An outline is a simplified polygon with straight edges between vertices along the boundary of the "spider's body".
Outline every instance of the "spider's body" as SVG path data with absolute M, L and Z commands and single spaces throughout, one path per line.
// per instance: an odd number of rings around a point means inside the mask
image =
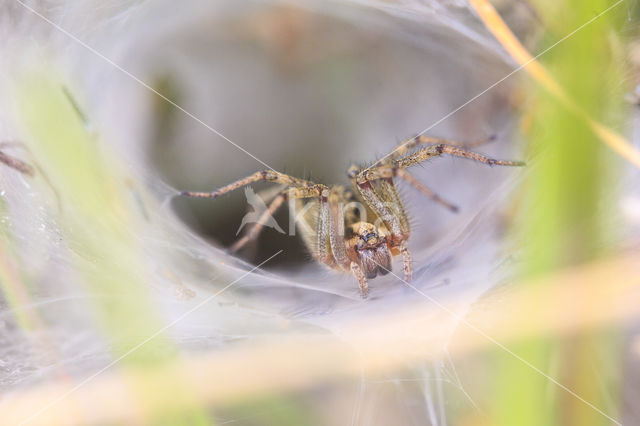
M 271 170 L 261 171 L 223 187 L 213 192 L 182 192 L 185 196 L 213 198 L 257 181 L 267 181 L 281 184 L 285 187 L 279 192 L 251 230 L 231 247 L 231 251 L 237 251 L 259 234 L 264 224 L 286 200 L 296 200 L 291 205 L 305 243 L 317 261 L 334 269 L 353 274 L 358 280 L 363 298 L 368 294 L 368 280 L 387 273 L 391 270 L 392 256 L 402 255 L 405 281 L 410 282 L 412 273 L 411 256 L 406 244 L 410 234 L 409 220 L 395 186 L 394 178 L 401 178 L 434 200 L 453 211 L 457 208 L 443 200 L 406 171 L 408 167 L 434 157 L 447 154 L 474 160 L 490 165 L 521 166 L 522 162 L 496 160 L 462 148 L 460 143 L 423 136 L 417 136 L 400 145 L 389 154 L 369 167 L 362 169 L 352 165 L 348 173 L 353 185 L 352 192 L 341 186 L 328 186 L 297 178 Z M 301 215 L 296 215 L 296 211 L 303 211 Z M 417 149 L 422 144 L 427 146 Z

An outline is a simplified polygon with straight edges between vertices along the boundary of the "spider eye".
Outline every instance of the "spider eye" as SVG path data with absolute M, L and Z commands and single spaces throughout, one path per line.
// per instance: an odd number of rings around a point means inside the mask
M 370 239 L 378 237 L 377 236 L 377 234 L 373 232 L 369 232 L 364 238 L 364 239 L 367 243 Z

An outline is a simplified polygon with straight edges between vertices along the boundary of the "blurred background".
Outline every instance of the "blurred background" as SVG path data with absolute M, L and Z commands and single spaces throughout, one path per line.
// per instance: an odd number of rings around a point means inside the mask
M 574 425 L 635 424 L 639 423 L 640 341 L 638 330 L 640 212 L 638 130 L 640 67 L 636 2 L 595 0 L 405 1 L 290 1 L 89 2 L 2 0 L 1 32 L 0 111 L 0 416 L 9 424 L 287 424 Z M 400 182 L 399 189 L 412 223 L 413 282 L 408 286 L 392 274 L 370 281 L 371 297 L 363 302 L 356 281 L 315 263 L 296 233 L 285 207 L 275 218 L 286 234 L 269 229 L 236 256 L 226 253 L 249 207 L 241 189 L 214 201 L 178 197 L 181 190 L 209 191 L 267 167 L 326 184 L 349 185 L 346 171 L 351 164 L 368 165 L 405 140 L 421 132 L 468 143 L 496 134 L 496 141 L 476 149 L 495 158 L 528 161 L 525 169 L 489 167 L 461 159 L 436 158 L 411 170 L 414 176 L 461 209 L 455 215 Z M 33 168 L 31 176 L 18 166 L 23 163 Z M 271 186 L 254 184 L 256 192 Z

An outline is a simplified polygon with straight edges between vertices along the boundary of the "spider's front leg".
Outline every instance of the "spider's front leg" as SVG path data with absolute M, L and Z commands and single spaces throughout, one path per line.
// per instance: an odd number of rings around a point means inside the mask
M 366 278 L 360 266 L 356 262 L 352 261 L 350 264 L 350 268 L 353 274 L 358 280 L 362 298 L 365 299 L 368 297 L 368 283 Z
M 268 207 L 261 215 L 258 220 L 248 233 L 234 243 L 229 250 L 231 253 L 235 253 L 245 246 L 249 242 L 257 238 L 267 222 L 271 219 L 277 210 L 288 200 L 311 198 L 319 197 L 326 188 L 324 185 L 316 184 L 309 187 L 293 187 L 282 190 L 271 202 Z
M 249 242 L 257 238 L 264 227 L 280 207 L 289 199 L 297 199 L 317 197 L 327 188 L 324 185 L 316 184 L 312 182 L 271 170 L 263 170 L 238 180 L 216 190 L 211 192 L 199 192 L 183 191 L 180 195 L 201 198 L 216 198 L 234 190 L 258 181 L 265 181 L 285 185 L 288 187 L 276 194 L 267 209 L 260 216 L 254 226 L 250 229 L 248 233 L 234 243 L 229 250 L 233 254 L 241 249 Z
M 384 161 L 379 161 L 372 166 L 356 173 L 352 173 L 352 178 L 359 187 L 371 181 L 390 180 L 395 177 L 399 177 L 435 201 L 454 212 L 458 210 L 456 206 L 444 200 L 429 188 L 414 178 L 406 169 L 414 165 L 444 154 L 469 159 L 492 166 L 496 165 L 507 166 L 525 166 L 524 162 L 518 161 L 498 160 L 479 153 L 462 148 L 455 142 L 447 143 L 442 142 L 433 144 L 398 159 L 397 151 L 406 153 L 408 149 L 415 147 L 420 143 L 424 143 L 441 140 L 420 136 L 400 146 L 389 155 L 392 159 Z
M 238 180 L 211 192 L 204 192 L 182 191 L 179 195 L 201 198 L 216 198 L 234 190 L 255 182 L 263 181 L 277 183 L 285 185 L 289 187 L 307 187 L 314 186 L 314 183 L 272 170 L 263 170 L 246 177 Z
M 407 140 L 399 145 L 388 154 L 373 164 L 370 168 L 374 168 L 382 166 L 407 154 L 419 145 L 436 145 L 441 144 L 463 148 L 470 149 L 496 140 L 496 135 L 492 135 L 478 140 L 465 143 L 447 139 L 432 137 L 424 135 L 418 135 Z
M 437 193 L 418 180 L 406 170 L 398 167 L 392 162 L 378 166 L 372 166 L 364 170 L 360 171 L 353 165 L 350 172 L 354 185 L 362 184 L 366 182 L 371 182 L 380 179 L 384 179 L 388 180 L 394 177 L 400 178 L 431 199 L 454 213 L 458 212 L 458 207 L 439 196 Z

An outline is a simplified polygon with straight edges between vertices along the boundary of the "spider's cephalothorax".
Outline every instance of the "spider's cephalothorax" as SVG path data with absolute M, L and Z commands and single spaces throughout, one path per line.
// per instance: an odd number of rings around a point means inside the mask
M 348 174 L 353 184 L 353 192 L 341 186 L 328 186 L 297 178 L 271 170 L 260 171 L 223 187 L 213 192 L 183 192 L 182 195 L 207 198 L 214 198 L 254 182 L 263 181 L 278 183 L 285 186 L 274 198 L 253 227 L 231 247 L 231 251 L 236 251 L 258 236 L 264 225 L 279 207 L 287 200 L 297 200 L 289 205 L 295 210 L 308 212 L 296 217 L 298 221 L 305 221 L 298 226 L 305 243 L 317 261 L 334 269 L 352 273 L 358 280 L 362 296 L 366 297 L 368 293 L 368 279 L 391 272 L 393 256 L 402 255 L 405 281 L 410 283 L 412 271 L 411 256 L 406 244 L 410 234 L 409 220 L 395 186 L 394 179 L 401 178 L 429 197 L 452 211 L 457 211 L 457 207 L 445 201 L 406 171 L 408 167 L 443 154 L 471 159 L 488 165 L 523 166 L 523 162 L 498 160 L 464 149 L 487 141 L 482 141 L 465 146 L 457 142 L 418 135 L 401 144 L 388 155 L 367 168 L 350 167 Z

